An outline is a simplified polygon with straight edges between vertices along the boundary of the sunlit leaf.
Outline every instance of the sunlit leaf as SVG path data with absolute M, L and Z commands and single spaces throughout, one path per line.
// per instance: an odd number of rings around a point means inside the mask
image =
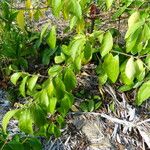
M 48 112 L 51 112 L 49 113 L 54 114 L 57 102 L 57 98 L 53 97 L 54 98 L 50 98 L 49 106 L 48 107 Z
M 119 58 L 117 54 L 114 58 L 112 54 L 108 54 L 105 58 L 104 60 L 103 67 L 104 71 L 106 72 L 108 77 L 113 83 L 116 82 L 117 79 L 119 74 Z
M 54 49 L 56 45 L 56 30 L 55 26 L 52 26 L 52 27 L 49 34 L 47 38 L 47 42 L 51 49 Z
M 2 126 L 4 131 L 4 133 L 6 133 L 6 129 L 10 119 L 18 112 L 18 109 L 14 110 L 11 110 L 7 112 L 3 118 L 2 122 Z
M 31 77 L 30 78 L 28 81 L 28 88 L 32 91 L 36 84 L 39 76 L 38 75 L 34 75 Z
M 28 109 L 24 109 L 26 110 L 22 110 L 19 115 L 19 127 L 21 130 L 22 131 L 29 134 L 33 134 L 33 130 L 32 125 L 33 122 L 31 117 L 30 110 Z
M 21 77 L 22 73 L 20 72 L 16 72 L 18 73 L 14 73 L 11 77 L 10 80 L 15 86 L 17 82 L 20 77 Z
M 23 30 L 25 30 L 25 25 L 24 12 L 23 10 L 19 10 L 18 14 L 16 19 L 17 19 L 18 26 Z
M 25 91 L 25 87 L 28 77 L 29 76 L 25 76 L 21 82 L 21 83 L 19 87 L 20 94 L 24 97 L 26 96 Z
M 132 57 L 130 58 L 129 58 L 126 64 L 125 71 L 126 76 L 130 79 L 133 79 L 135 75 L 136 71 L 135 69 L 135 65 L 134 58 Z
M 100 48 L 100 52 L 102 57 L 103 57 L 110 52 L 113 46 L 113 39 L 111 34 L 110 31 L 107 31 L 104 36 L 103 39 L 102 44 Z
M 144 83 L 143 84 L 140 88 L 137 94 L 136 104 L 139 106 L 146 100 L 150 97 L 150 80 Z

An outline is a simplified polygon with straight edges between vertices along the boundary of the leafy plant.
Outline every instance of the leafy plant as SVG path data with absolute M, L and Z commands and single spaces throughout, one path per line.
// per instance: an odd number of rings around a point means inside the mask
M 1 44 L 0 52 L 1 50 L 6 57 L 15 59 L 15 62 L 27 69 L 28 63 L 25 56 L 34 55 L 33 51 L 26 45 L 31 42 L 32 44 L 31 48 L 35 46 L 37 49 L 44 43 L 47 47 L 41 53 L 37 51 L 42 59 L 42 63 L 47 66 L 47 75 L 38 73 L 33 73 L 33 74 L 26 72 L 20 67 L 16 69 L 12 68 L 15 72 L 11 77 L 11 82 L 19 87 L 20 95 L 28 100 L 22 105 L 18 109 L 7 112 L 3 119 L 2 127 L 5 133 L 8 122 L 13 117 L 19 120 L 19 127 L 24 133 L 48 136 L 53 134 L 57 137 L 60 136 L 60 130 L 64 125 L 66 116 L 74 101 L 74 97 L 72 93 L 73 89 L 77 87 L 77 81 L 76 76 L 81 70 L 83 65 L 87 64 L 91 61 L 98 65 L 96 70 L 100 90 L 105 83 L 113 84 L 117 82 L 121 83 L 120 91 L 125 91 L 133 89 L 137 89 L 135 104 L 139 106 L 150 97 L 149 77 L 150 63 L 150 21 L 149 8 L 146 0 L 130 1 L 121 0 L 119 4 L 115 1 L 111 0 L 99 0 L 93 4 L 93 0 L 82 0 L 78 1 L 70 0 L 48 0 L 46 6 L 50 7 L 53 13 L 56 17 L 60 17 L 61 15 L 70 22 L 68 30 L 74 33 L 67 43 L 58 43 L 57 36 L 57 27 L 46 24 L 42 29 L 40 34 L 34 38 L 37 40 L 35 45 L 31 41 L 35 40 L 25 40 L 29 38 L 26 32 L 28 32 L 23 10 L 20 10 L 16 13 L 9 12 L 9 15 L 15 14 L 16 24 L 7 24 L 8 17 L 6 13 L 6 8 L 4 8 L 3 17 L 1 17 L 3 21 L 2 26 L 7 29 L 6 36 L 2 31 Z M 120 31 L 117 29 L 107 28 L 103 30 L 98 29 L 103 26 L 103 18 L 100 16 L 101 12 L 107 12 L 111 10 L 112 7 L 113 13 L 110 22 L 114 22 L 125 14 L 128 15 L 128 28 L 124 38 L 125 44 L 121 44 L 116 41 L 116 37 L 120 39 Z M 81 109 L 84 111 L 92 111 L 99 108 L 101 105 L 101 101 L 96 101 L 92 99 L 86 101 L 81 104 Z M 39 10 L 32 10 L 32 5 L 31 1 L 26 1 L 26 8 L 31 20 L 34 19 L 40 18 Z M 8 4 L 4 2 L 4 6 L 8 8 Z M 113 112 L 114 107 L 112 102 L 111 108 Z M 13 42 L 9 41 L 12 35 Z M 96 61 L 93 59 L 96 55 Z M 99 24 L 99 28 L 97 28 L 97 24 Z M 92 29 L 89 31 L 89 26 Z M 27 35 L 26 37 L 21 36 L 23 35 Z M 88 19 L 90 20 L 88 24 Z
M 15 149 L 17 150 L 19 149 L 24 150 L 26 149 L 33 150 L 37 149 L 35 150 L 41 150 L 42 148 L 42 146 L 40 142 L 37 138 L 23 135 L 16 134 L 12 136 L 5 134 L 2 132 L 2 129 L 0 129 L 0 146 L 1 150 L 9 150 L 7 149 L 11 150 Z

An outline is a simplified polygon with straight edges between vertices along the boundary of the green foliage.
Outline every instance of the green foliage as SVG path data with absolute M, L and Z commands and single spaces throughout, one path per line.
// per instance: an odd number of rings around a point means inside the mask
M 15 73 L 10 76 L 11 83 L 18 87 L 21 96 L 28 99 L 24 104 L 19 106 L 17 110 L 10 110 L 3 118 L 2 126 L 5 133 L 9 120 L 13 117 L 19 121 L 19 128 L 27 134 L 31 134 L 48 136 L 53 134 L 55 137 L 59 137 L 61 133 L 60 129 L 64 127 L 66 115 L 72 106 L 74 101 L 73 91 L 77 85 L 77 80 L 76 75 L 82 70 L 82 66 L 89 63 L 92 61 L 97 65 L 96 71 L 100 90 L 105 83 L 114 84 L 119 81 L 119 91 L 126 91 L 136 89 L 137 93 L 135 103 L 139 106 L 150 97 L 149 77 L 150 63 L 150 21 L 149 8 L 146 1 L 142 0 L 137 1 L 129 1 L 121 0 L 119 6 L 116 1 L 110 0 L 98 0 L 96 5 L 97 9 L 96 13 L 99 9 L 105 13 L 112 8 L 113 12 L 110 22 L 121 18 L 124 14 L 128 15 L 128 28 L 124 38 L 126 44 L 122 45 L 115 40 L 120 37 L 120 31 L 117 29 L 113 29 L 105 28 L 103 31 L 98 29 L 103 26 L 102 22 L 103 18 L 98 18 L 98 14 L 95 14 L 95 9 L 93 12 L 91 4 L 95 5 L 92 0 L 82 0 L 78 1 L 72 0 L 48 0 L 46 6 L 51 8 L 53 14 L 57 17 L 63 16 L 70 23 L 66 29 L 62 32 L 72 33 L 71 38 L 65 42 L 58 39 L 57 32 L 57 26 L 51 26 L 50 22 L 43 26 L 40 33 L 35 33 L 29 29 L 28 20 L 38 20 L 41 16 L 42 11 L 40 9 L 32 10 L 32 1 L 26 1 L 26 6 L 27 10 L 22 10 L 16 11 L 10 8 L 10 4 L 4 1 L 0 2 L 2 9 L 0 13 L 0 19 L 2 23 L 0 25 L 0 58 L 8 59 L 8 65 L 12 65 L 10 71 Z M 82 110 L 88 112 L 96 110 L 102 105 L 102 100 L 91 98 L 81 103 L 80 108 Z M 29 67 L 33 65 L 29 60 L 37 61 L 41 60 L 44 70 L 36 70 Z M 31 144 L 31 148 L 34 142 L 30 138 L 29 143 L 24 146 Z M 114 111 L 114 104 L 112 103 L 109 108 Z M 20 143 L 16 143 L 16 145 L 22 147 Z M 87 23 L 89 18 L 91 26 Z M 25 16 L 26 12 L 29 16 Z M 93 26 L 93 20 L 95 23 Z
M 14 135 L 13 137 L 9 135 L 3 133 L 1 129 L 0 130 L 0 148 L 3 150 L 27 150 L 25 149 L 32 150 L 41 150 L 42 148 L 42 146 L 40 142 L 37 138 L 29 136 L 17 135 L 19 134 Z

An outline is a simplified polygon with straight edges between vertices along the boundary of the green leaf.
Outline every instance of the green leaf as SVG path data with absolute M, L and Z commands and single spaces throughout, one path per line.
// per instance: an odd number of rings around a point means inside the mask
M 20 10 L 18 13 L 16 20 L 17 20 L 17 23 L 20 29 L 21 28 L 23 30 L 25 30 L 25 23 L 24 14 L 24 10 Z
M 87 42 L 86 43 L 84 50 L 84 55 L 85 63 L 91 60 L 92 56 L 92 47 L 89 41 Z
M 118 88 L 120 89 L 117 89 L 121 92 L 125 92 L 131 90 L 133 87 L 133 85 L 124 85 Z
M 145 41 L 150 39 L 150 26 L 147 26 L 149 25 L 145 23 L 144 26 L 141 37 L 142 42 L 143 41 Z
M 80 109 L 85 112 L 88 112 L 88 107 L 87 100 L 86 102 L 82 102 L 80 105 Z
M 68 1 L 68 9 L 72 14 L 73 12 L 73 16 L 74 15 L 80 19 L 81 19 L 82 15 L 82 11 L 81 7 L 79 3 L 79 1 L 69 0 Z
M 24 148 L 21 142 L 13 141 L 13 140 L 9 142 L 5 145 L 3 150 L 24 150 Z
M 55 94 L 58 99 L 62 99 L 64 97 L 65 91 L 65 86 L 61 78 L 60 77 L 56 77 L 53 81 L 54 88 L 55 90 Z
M 137 54 L 138 50 L 138 49 L 134 46 L 138 44 L 136 43 L 139 42 L 138 39 L 141 33 L 142 29 L 140 28 L 138 29 L 130 36 L 126 39 L 126 51 L 127 53 L 134 50 L 134 52 L 136 52 Z
M 40 42 L 42 42 L 42 39 L 47 29 L 48 29 L 49 23 L 47 23 L 47 25 L 46 23 L 42 29 L 40 36 Z
M 28 78 L 28 76 L 25 76 L 21 82 L 20 86 L 19 87 L 20 94 L 24 97 L 26 96 L 25 92 L 25 88 L 26 82 Z
M 48 71 L 48 75 L 52 76 L 53 78 L 55 76 L 62 71 L 63 67 L 62 69 L 62 66 L 58 65 L 55 65 L 51 67 Z
M 42 149 L 42 145 L 38 139 L 36 138 L 35 138 L 31 137 L 33 138 L 28 138 L 26 142 L 22 144 L 26 145 L 24 144 L 28 143 L 29 144 L 31 149 L 34 150 L 41 150 Z M 24 150 L 25 150 L 25 149 L 24 148 Z
M 55 58 L 54 59 L 56 64 L 62 63 L 65 59 L 65 56 L 62 52 L 60 56 L 55 56 Z
M 35 86 L 39 76 L 37 75 L 33 75 L 28 81 L 28 86 L 29 90 L 31 90 L 32 91 Z
M 119 7 L 119 9 L 113 14 L 112 19 L 114 20 L 119 17 L 123 14 L 127 7 L 127 6 L 124 5 L 123 7 Z
M 15 86 L 18 80 L 22 74 L 21 72 L 16 72 L 18 73 L 14 73 L 11 77 L 10 80 Z
M 59 110 L 63 117 L 64 116 L 65 116 L 73 104 L 74 98 L 72 94 L 66 93 L 64 97 L 61 102 L 60 109 Z
M 107 8 L 108 10 L 110 8 L 113 2 L 113 0 L 105 0 Z
M 111 34 L 110 31 L 107 31 L 104 36 L 101 47 L 100 48 L 100 52 L 102 57 L 103 57 L 110 52 L 113 46 L 113 39 Z
M 93 100 L 89 100 L 88 103 L 88 108 L 89 112 L 92 112 L 94 109 L 95 104 Z
M 49 98 L 47 92 L 47 90 L 45 89 L 43 89 L 40 94 L 40 104 L 44 109 L 45 107 L 45 111 L 46 109 L 49 105 Z
M 52 7 L 52 11 L 55 16 L 59 16 L 60 11 L 62 7 L 62 0 L 52 0 L 52 5 L 51 3 Z
M 83 37 L 76 38 L 78 39 L 73 40 L 73 42 L 71 42 L 70 47 L 70 54 L 73 60 L 74 61 L 76 57 L 80 55 L 81 53 L 81 51 L 85 43 L 85 37 L 81 36 Z
M 131 35 L 139 28 L 144 24 L 144 21 L 140 21 L 136 23 L 135 22 L 134 26 L 130 27 L 127 31 L 125 36 L 125 40 L 126 39 Z
M 56 30 L 55 26 L 52 26 L 52 27 L 49 34 L 47 38 L 47 42 L 51 49 L 54 49 L 56 45 Z
M 135 64 L 134 59 L 132 56 L 131 58 L 129 58 L 126 64 L 125 71 L 125 73 L 127 77 L 128 78 L 132 80 L 133 80 L 136 72 L 135 68 Z
M 108 77 L 106 73 L 103 71 L 98 75 L 98 82 L 100 86 L 104 85 L 106 82 Z
M 136 104 L 139 106 L 146 100 L 150 97 L 150 80 L 146 82 L 142 84 L 142 85 L 139 90 L 137 94 Z
M 36 104 L 32 105 L 32 107 L 30 109 L 30 110 L 32 117 L 33 121 L 35 124 L 36 125 L 39 127 L 43 126 L 44 124 L 45 126 L 46 120 L 46 115 L 42 108 L 43 107 L 41 107 L 37 104 Z
M 20 130 L 24 132 L 29 134 L 33 134 L 33 130 L 32 125 L 33 121 L 31 117 L 30 110 L 28 109 L 24 109 L 26 110 L 22 110 L 19 115 L 19 126 Z
M 6 133 L 6 129 L 10 119 L 18 112 L 18 109 L 14 110 L 11 110 L 7 112 L 4 116 L 2 121 L 2 125 L 4 133 Z
M 102 66 L 104 70 L 107 74 L 108 78 L 114 83 L 115 83 L 118 77 L 119 73 L 119 58 L 117 54 L 114 58 L 112 54 L 109 54 L 105 57 L 104 62 Z
M 57 102 L 57 98 L 53 97 L 54 98 L 51 98 L 49 103 L 48 112 L 51 112 L 49 113 L 54 114 L 56 110 L 55 110 Z
M 66 87 L 66 90 L 69 92 L 75 88 L 77 84 L 76 76 L 75 75 L 73 71 L 69 68 L 67 68 L 64 76 L 64 83 Z
M 136 25 L 134 24 L 138 22 L 140 18 L 140 14 L 139 11 L 135 11 L 129 18 L 128 21 L 128 27 L 130 28 L 132 27 L 135 28 L 132 26 Z
M 145 75 L 145 70 L 143 61 L 141 59 L 137 59 L 135 62 L 136 75 L 136 79 L 137 77 L 138 81 L 142 81 L 144 79 Z
M 72 30 L 75 25 L 76 25 L 77 21 L 78 18 L 75 16 L 73 16 L 70 21 L 70 30 Z

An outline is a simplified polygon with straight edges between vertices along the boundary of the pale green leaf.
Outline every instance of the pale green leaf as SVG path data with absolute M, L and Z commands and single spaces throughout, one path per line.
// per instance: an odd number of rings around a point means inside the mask
M 14 110 L 11 110 L 7 112 L 4 116 L 2 121 L 2 125 L 4 133 L 6 133 L 6 129 L 10 119 L 18 112 L 18 109 Z
M 125 38 L 126 39 L 132 34 L 139 28 L 144 24 L 144 21 L 140 21 L 136 23 L 135 22 L 134 26 L 133 26 L 129 28 L 128 29 L 126 33 Z
M 105 0 L 107 8 L 108 10 L 110 8 L 113 2 L 113 0 Z
M 63 66 L 55 65 L 51 67 L 50 68 L 48 71 L 48 75 L 55 77 L 53 76 L 55 76 L 62 71 L 63 68 L 61 67 Z
M 51 3 L 52 7 L 52 11 L 55 16 L 59 16 L 60 11 L 62 7 L 62 0 L 52 0 L 52 5 Z
M 31 90 L 32 91 L 36 84 L 39 76 L 38 75 L 34 75 L 29 79 L 28 80 L 28 86 L 29 90 Z
M 139 11 L 136 11 L 129 17 L 128 22 L 128 27 L 130 28 L 134 26 L 134 24 L 138 22 L 140 18 L 140 14 Z
M 141 59 L 137 59 L 135 62 L 136 75 L 136 79 L 137 77 L 138 81 L 142 81 L 144 79 L 145 75 L 145 69 L 143 61 Z
M 22 74 L 21 72 L 16 72 L 18 73 L 14 73 L 11 77 L 10 80 L 15 86 L 18 80 Z
M 85 37 L 82 37 L 74 40 L 73 41 L 70 45 L 70 51 L 71 57 L 73 58 L 73 62 L 77 56 L 80 55 L 82 49 L 85 43 Z
M 110 52 L 113 46 L 113 39 L 111 34 L 110 31 L 107 31 L 104 36 L 103 39 L 102 44 L 100 48 L 100 52 L 102 57 L 103 57 Z
M 112 54 L 108 54 L 105 58 L 104 60 L 103 67 L 104 71 L 106 72 L 109 79 L 114 83 L 115 83 L 118 77 L 119 73 L 119 58 L 117 54 L 114 58 Z
M 130 58 L 129 58 L 126 64 L 125 71 L 125 73 L 127 77 L 128 78 L 132 80 L 135 76 L 136 71 L 135 66 L 134 58 L 132 57 Z
M 55 58 L 54 59 L 56 64 L 58 64 L 64 62 L 65 58 L 65 56 L 62 52 L 60 56 L 55 56 Z
M 54 98 L 51 98 L 49 103 L 48 112 L 51 112 L 49 113 L 54 114 L 57 102 L 57 98 L 53 97 Z
M 19 87 L 20 94 L 24 97 L 26 96 L 25 92 L 25 88 L 26 82 L 28 78 L 28 76 L 25 76 L 21 82 L 20 86 Z
M 17 20 L 17 23 L 20 29 L 21 28 L 23 30 L 25 30 L 25 23 L 24 14 L 24 10 L 19 10 L 16 20 Z
M 139 106 L 146 100 L 150 97 L 150 80 L 144 83 L 143 84 L 140 88 L 137 94 L 136 104 Z

